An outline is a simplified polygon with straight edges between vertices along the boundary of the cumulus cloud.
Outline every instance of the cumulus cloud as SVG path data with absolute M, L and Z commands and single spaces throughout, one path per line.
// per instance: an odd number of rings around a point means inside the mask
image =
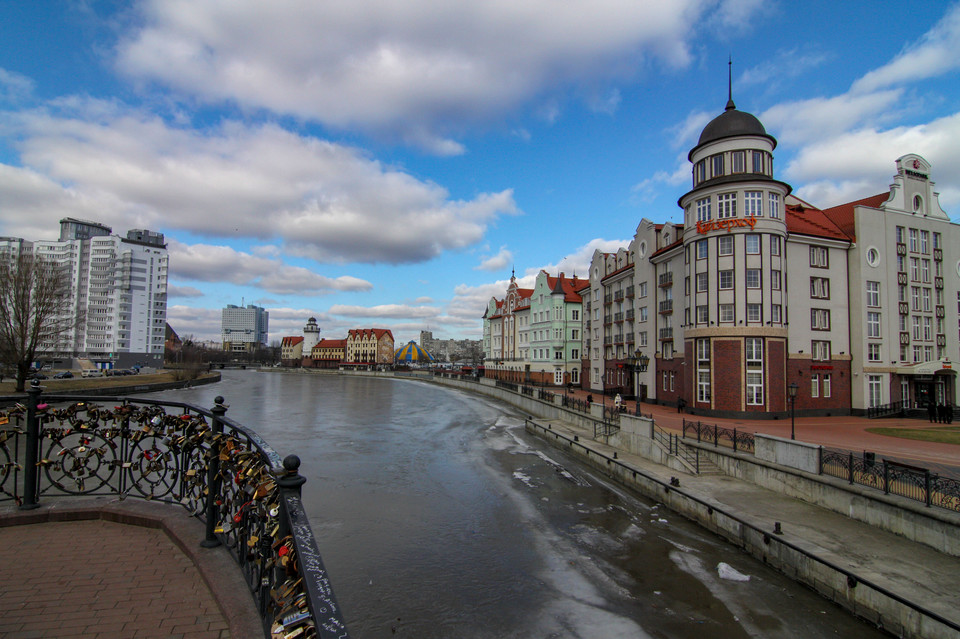
M 5 127 L 17 133 L 24 169 L 0 165 L 0 196 L 7 224 L 19 228 L 37 224 L 50 228 L 62 214 L 93 218 L 112 225 L 133 224 L 141 228 L 184 230 L 200 235 L 240 238 L 281 239 L 285 253 L 324 262 L 410 263 L 428 260 L 446 251 L 463 249 L 481 240 L 490 224 L 500 215 L 518 213 L 511 190 L 480 194 L 469 200 L 452 200 L 445 188 L 376 162 L 357 149 L 306 136 L 301 136 L 271 124 L 248 125 L 230 120 L 208 131 L 177 128 L 154 116 L 95 100 L 76 100 L 62 106 L 4 116 Z
M 912 83 L 922 79 L 935 77 L 947 72 L 960 68 L 960 4 L 955 4 L 938 23 L 917 42 L 909 45 L 889 63 L 866 74 L 853 83 L 851 89 L 852 93 L 866 93 L 903 83 Z
M 496 255 L 484 258 L 482 262 L 474 268 L 477 270 L 490 271 L 497 271 L 505 268 L 513 262 L 513 253 L 506 248 L 506 246 L 502 246 Z
M 169 285 L 167 292 L 168 298 L 199 298 L 204 296 L 204 293 L 198 289 L 188 286 L 183 286 Z
M 122 38 L 116 49 L 116 67 L 129 77 L 170 87 L 188 96 L 211 103 L 227 102 L 338 126 L 389 133 L 446 154 L 463 152 L 458 143 L 442 139 L 462 127 L 550 98 L 552 94 L 579 87 L 589 96 L 607 95 L 595 105 L 605 109 L 615 107 L 618 94 L 595 89 L 635 73 L 638 58 L 649 57 L 671 67 L 684 67 L 692 59 L 687 45 L 705 11 L 718 10 L 723 23 L 744 24 L 759 7 L 757 0 L 727 0 L 718 6 L 691 0 L 670 2 L 615 0 L 533 0 L 521 3 L 437 3 L 430 0 L 371 0 L 361 3 L 326 3 L 279 0 L 268 5 L 256 0 L 147 0 L 141 4 L 139 27 Z
M 34 85 L 33 80 L 23 75 L 0 68 L 0 102 L 18 102 L 28 97 L 33 93 Z
M 328 309 L 329 314 L 348 317 L 377 319 L 388 318 L 398 318 L 402 319 L 415 318 L 434 318 L 440 316 L 441 312 L 436 307 L 422 306 L 413 306 L 401 304 L 388 304 L 367 307 L 351 305 L 333 305 Z
M 820 97 L 806 100 L 777 104 L 758 116 L 768 130 L 777 130 L 780 143 L 796 145 L 843 133 L 862 126 L 867 122 L 886 122 L 894 117 L 897 105 L 902 95 L 902 90 L 888 90 L 865 94 L 847 93 L 828 98 Z
M 341 291 L 368 291 L 373 285 L 363 279 L 347 276 L 329 278 L 305 268 L 286 265 L 279 260 L 261 257 L 242 252 L 228 246 L 204 244 L 188 245 L 171 239 L 168 243 L 172 279 L 213 282 L 228 282 L 233 284 L 253 286 L 278 295 L 318 295 Z

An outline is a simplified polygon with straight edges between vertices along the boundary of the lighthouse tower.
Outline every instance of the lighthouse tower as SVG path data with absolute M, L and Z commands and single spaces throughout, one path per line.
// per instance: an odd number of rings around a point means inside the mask
M 319 342 L 320 336 L 320 329 L 315 318 L 314 317 L 310 317 L 303 330 L 304 339 L 303 348 L 304 357 L 309 357 L 313 347 Z

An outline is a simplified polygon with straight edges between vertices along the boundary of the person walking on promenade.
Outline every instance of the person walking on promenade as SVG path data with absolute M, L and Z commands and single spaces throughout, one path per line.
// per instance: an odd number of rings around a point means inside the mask
M 680 413 L 684 413 L 685 405 L 686 407 L 686 402 L 684 398 L 680 397 L 677 404 L 677 412 Z
M 937 423 L 945 423 L 946 413 L 944 404 L 941 402 L 937 404 Z
M 932 400 L 928 402 L 928 418 L 930 423 L 935 422 L 937 417 L 937 408 Z
M 621 395 L 618 393 L 615 397 L 615 407 L 617 412 L 621 412 L 622 399 Z

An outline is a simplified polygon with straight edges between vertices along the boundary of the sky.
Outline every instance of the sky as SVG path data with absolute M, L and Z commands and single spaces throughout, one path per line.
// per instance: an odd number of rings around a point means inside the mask
M 687 156 L 704 126 L 726 106 L 731 58 L 733 99 L 739 109 L 756 115 L 777 141 L 774 170 L 801 198 L 821 209 L 888 190 L 898 157 L 914 151 L 930 161 L 942 207 L 954 218 L 960 210 L 960 4 L 940 2 L 733 0 L 491 0 L 465 3 L 436 0 L 52 0 L 0 3 L 0 235 L 34 240 L 58 238 L 60 219 L 68 216 L 107 224 L 121 237 L 135 227 L 164 233 L 170 256 L 168 323 L 184 338 L 219 340 L 222 307 L 254 303 L 270 310 L 270 341 L 301 333 L 308 317 L 316 317 L 324 338 L 344 338 L 349 328 L 388 327 L 399 344 L 430 330 L 436 338 L 481 338 L 483 312 L 491 296 L 502 298 L 512 273 L 527 287 L 539 271 L 585 275 L 593 252 L 626 246 L 641 220 L 683 222 L 677 201 L 692 184 Z

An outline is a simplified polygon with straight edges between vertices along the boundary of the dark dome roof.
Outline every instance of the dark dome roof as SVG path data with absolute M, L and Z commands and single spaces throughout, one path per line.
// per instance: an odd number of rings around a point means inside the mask
M 717 140 L 733 136 L 756 135 L 769 137 L 760 121 L 751 114 L 731 108 L 732 102 L 725 111 L 706 125 L 699 138 L 698 146 Z

